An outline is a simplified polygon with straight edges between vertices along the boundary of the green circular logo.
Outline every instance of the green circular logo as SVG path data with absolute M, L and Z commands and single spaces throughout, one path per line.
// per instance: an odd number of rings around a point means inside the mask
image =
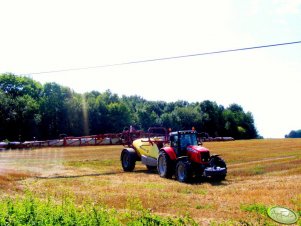
M 278 206 L 276 206 L 268 209 L 268 216 L 275 221 L 282 224 L 292 224 L 296 223 L 298 219 L 298 214 L 293 211 L 287 208 Z

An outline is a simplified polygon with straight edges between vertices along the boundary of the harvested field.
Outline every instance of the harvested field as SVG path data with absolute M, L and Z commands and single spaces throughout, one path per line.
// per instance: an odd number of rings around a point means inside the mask
M 301 213 L 301 139 L 272 139 L 270 140 L 257 140 L 203 143 L 213 153 L 220 154 L 226 161 L 228 165 L 228 175 L 226 181 L 219 183 L 213 183 L 209 181 L 194 181 L 190 184 L 185 184 L 172 180 L 160 178 L 156 172 L 148 172 L 143 164 L 137 163 L 135 171 L 131 173 L 123 172 L 120 163 L 120 152 L 123 146 L 100 146 L 36 149 L 32 150 L 4 151 L 0 152 L 0 187 L 2 196 L 9 196 L 21 195 L 27 190 L 31 191 L 35 196 L 43 199 L 50 196 L 57 200 L 67 195 L 74 197 L 76 203 L 81 203 L 87 199 L 94 203 L 121 211 L 126 209 L 139 210 L 140 208 L 147 209 L 156 214 L 164 216 L 190 216 L 197 222 L 203 225 L 218 224 L 245 224 L 249 223 L 259 225 L 266 223 L 274 224 L 261 210 L 274 205 L 286 206 Z

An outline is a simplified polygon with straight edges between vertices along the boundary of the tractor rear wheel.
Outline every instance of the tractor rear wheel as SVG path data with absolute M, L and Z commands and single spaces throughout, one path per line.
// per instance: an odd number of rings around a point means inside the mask
M 125 150 L 122 151 L 121 158 L 122 166 L 124 171 L 129 172 L 133 171 L 135 167 L 136 159 L 136 153 L 125 149 Z
M 176 177 L 179 182 L 188 182 L 191 178 L 192 176 L 190 167 L 190 163 L 187 161 L 179 161 L 176 166 Z
M 157 169 L 160 176 L 160 177 L 167 178 L 171 178 L 173 174 L 174 169 L 173 168 L 173 164 L 169 157 L 164 151 L 160 152 L 159 157 L 158 155 Z

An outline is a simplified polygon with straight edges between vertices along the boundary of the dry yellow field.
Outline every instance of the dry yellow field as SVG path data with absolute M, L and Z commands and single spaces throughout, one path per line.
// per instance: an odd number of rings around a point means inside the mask
M 72 195 L 79 204 L 88 199 L 96 204 L 112 207 L 118 210 L 146 208 L 159 215 L 168 216 L 190 216 L 201 225 L 220 224 L 245 224 L 250 223 L 256 225 L 267 223 L 274 224 L 267 217 L 260 214 L 260 208 L 278 205 L 287 207 L 300 212 L 301 208 L 301 139 L 273 139 L 269 140 L 257 140 L 204 143 L 204 146 L 210 149 L 212 153 L 220 154 L 226 161 L 228 165 L 228 175 L 225 182 L 213 183 L 209 181 L 194 181 L 190 184 L 180 183 L 173 179 L 171 180 L 160 178 L 156 172 L 148 172 L 143 164 L 137 163 L 134 173 L 123 173 L 120 162 L 120 152 L 123 146 L 112 146 L 53 148 L 5 151 L 0 152 L 0 188 L 2 196 L 22 195 L 25 190 L 29 190 L 37 196 L 42 198 L 51 196 L 58 200 L 65 195 Z

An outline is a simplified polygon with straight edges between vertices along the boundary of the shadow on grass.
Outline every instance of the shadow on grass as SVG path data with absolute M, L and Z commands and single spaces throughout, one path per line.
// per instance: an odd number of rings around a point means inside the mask
M 138 174 L 149 174 L 158 175 L 159 178 L 159 176 L 156 170 L 139 169 L 131 172 L 116 171 L 100 173 L 89 174 L 73 175 L 57 175 L 45 177 L 41 176 L 37 176 L 34 178 L 39 179 L 64 179 L 73 178 L 92 177 L 101 176 L 114 175 L 127 173 Z M 211 184 L 213 186 L 225 186 L 229 185 L 229 181 L 225 180 L 219 181 L 215 181 L 210 178 L 202 177 L 194 177 L 186 184 L 197 185 L 207 183 Z M 172 179 L 169 180 L 174 180 L 176 183 L 176 178 L 175 179 L 174 175 Z
M 195 185 L 208 183 L 212 185 L 213 186 L 225 186 L 229 185 L 229 181 L 227 181 L 227 179 L 221 181 L 217 181 L 211 178 L 202 177 L 200 178 L 196 177 L 198 178 L 192 178 L 192 181 L 191 179 L 190 184 L 195 184 Z
M 126 172 L 106 172 L 104 173 L 99 173 L 89 174 L 73 175 L 57 175 L 45 177 L 41 176 L 37 176 L 34 178 L 39 179 L 59 179 L 63 178 L 61 179 L 70 178 L 75 178 L 88 177 L 97 176 L 114 175 L 124 173 Z
M 197 185 L 208 183 L 212 185 L 213 186 L 225 186 L 229 185 L 229 181 L 227 179 L 220 181 L 215 181 L 214 179 L 205 177 L 192 177 L 188 183 L 186 184 Z M 143 174 L 157 174 L 159 178 L 158 172 L 155 170 L 150 170 L 144 169 L 146 170 L 135 170 L 132 172 L 130 173 Z M 175 176 L 173 176 L 171 180 L 176 180 Z
M 147 170 L 136 170 L 132 172 L 116 171 L 115 171 L 100 173 L 87 174 L 75 175 L 62 175 L 44 176 L 37 176 L 33 178 L 40 179 L 56 179 L 75 178 L 88 177 L 99 176 L 114 175 L 128 173 L 150 173 L 152 174 L 157 172 L 151 172 Z

